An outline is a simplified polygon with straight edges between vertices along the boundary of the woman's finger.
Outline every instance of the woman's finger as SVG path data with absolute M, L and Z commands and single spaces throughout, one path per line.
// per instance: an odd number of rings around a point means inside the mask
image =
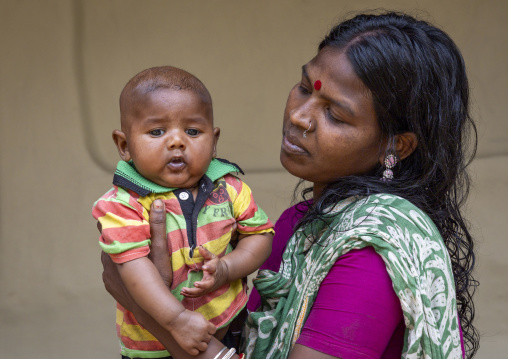
M 166 226 L 165 206 L 162 200 L 157 199 L 152 203 L 151 207 L 149 220 L 151 237 L 152 247 L 163 248 L 167 249 Z
M 168 240 L 166 234 L 166 215 L 164 202 L 158 199 L 153 202 L 151 206 L 149 222 L 150 224 L 151 242 L 150 251 L 148 258 L 152 261 L 159 272 L 168 289 L 172 283 L 171 256 L 170 258 L 171 248 L 171 244 Z

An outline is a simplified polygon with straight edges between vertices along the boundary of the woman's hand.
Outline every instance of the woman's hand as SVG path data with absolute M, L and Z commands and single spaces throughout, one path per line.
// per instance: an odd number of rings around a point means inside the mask
M 194 283 L 194 288 L 189 288 L 185 287 L 181 289 L 181 294 L 187 297 L 192 298 L 198 297 L 216 290 L 228 282 L 228 269 L 226 263 L 207 249 L 200 245 L 198 248 L 199 253 L 204 257 L 204 265 L 202 266 L 203 274 L 202 280 Z
M 127 290 L 120 276 L 116 264 L 112 260 L 108 254 L 102 252 L 101 257 L 103 268 L 103 272 L 102 277 L 104 285 L 106 289 L 114 299 L 129 311 L 133 312 L 137 306 L 137 305 Z

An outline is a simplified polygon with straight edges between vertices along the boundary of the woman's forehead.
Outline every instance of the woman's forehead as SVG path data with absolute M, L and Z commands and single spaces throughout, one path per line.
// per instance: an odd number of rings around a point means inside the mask
M 330 77 L 331 81 L 335 80 L 336 81 L 346 76 L 359 80 L 358 76 L 357 76 L 351 63 L 346 54 L 343 50 L 329 47 L 325 47 L 311 60 L 303 66 L 308 73 L 321 74 Z M 323 78 L 319 80 L 323 82 Z
M 325 97 L 337 100 L 350 102 L 351 101 L 355 102 L 363 100 L 372 101 L 371 93 L 360 78 L 357 75 L 352 65 L 344 51 L 339 49 L 325 47 L 310 61 L 302 67 L 302 77 L 307 79 L 313 88 Z M 317 81 L 319 81 L 318 88 L 314 87 Z

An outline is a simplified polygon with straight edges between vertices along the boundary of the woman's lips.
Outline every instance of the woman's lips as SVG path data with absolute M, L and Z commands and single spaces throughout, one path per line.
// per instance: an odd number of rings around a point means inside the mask
M 299 143 L 290 137 L 286 135 L 284 135 L 282 141 L 282 149 L 287 152 L 297 154 L 304 154 L 308 152 L 304 149 L 305 148 L 300 147 Z

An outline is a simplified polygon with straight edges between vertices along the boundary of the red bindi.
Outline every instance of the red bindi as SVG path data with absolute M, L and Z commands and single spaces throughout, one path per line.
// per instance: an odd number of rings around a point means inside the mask
M 320 80 L 316 80 L 314 84 L 314 85 L 315 90 L 320 90 L 320 89 L 322 85 L 321 81 Z

